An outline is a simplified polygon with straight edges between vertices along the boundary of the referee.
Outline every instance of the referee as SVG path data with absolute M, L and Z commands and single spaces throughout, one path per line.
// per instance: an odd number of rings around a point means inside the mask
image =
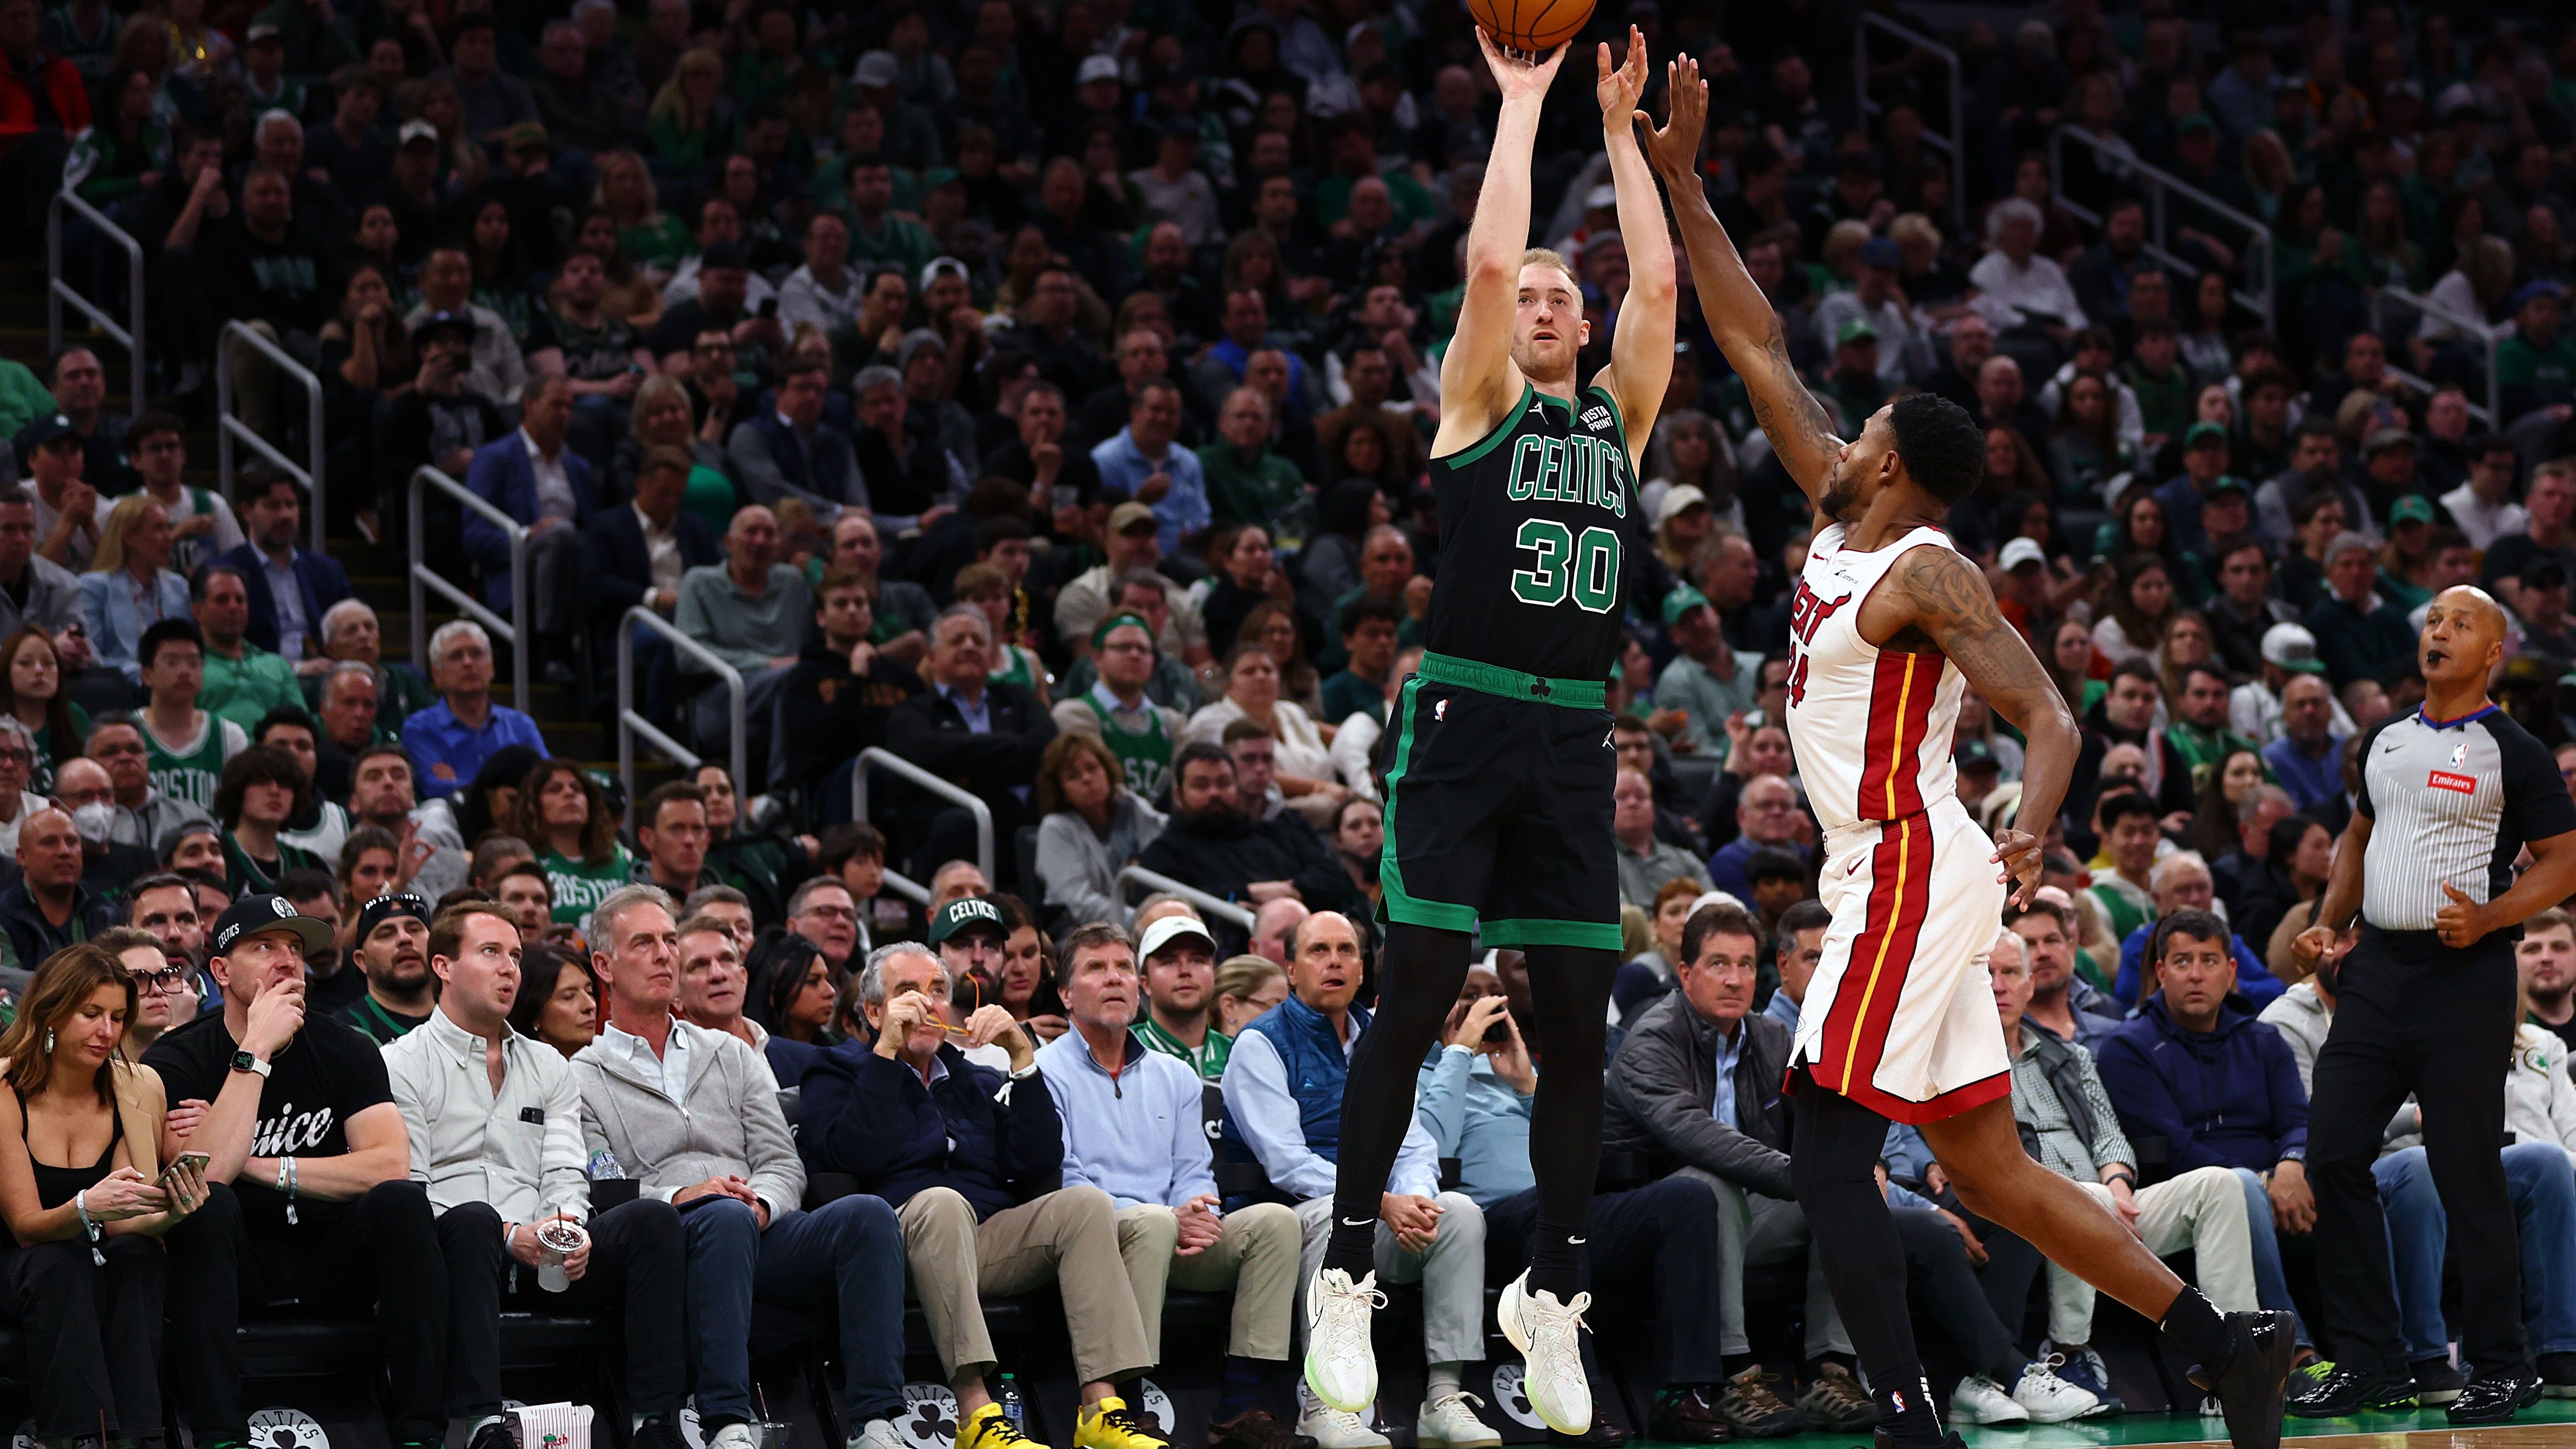
M 2371 1168 L 2389 1118 L 2411 1091 L 2420 1104 L 2431 1173 L 2460 1259 L 2469 1383 L 2447 1410 L 2451 1424 L 2502 1423 L 2542 1394 L 2524 1341 L 2517 1227 L 2502 1166 L 2504 1070 L 2514 1036 L 2517 989 L 2514 947 L 2523 919 L 2576 893 L 2576 807 L 2547 750 L 2486 696 L 2489 674 L 2502 661 L 2506 616 L 2484 591 L 2463 585 L 2442 591 L 2429 606 L 2417 648 L 2426 694 L 2419 712 L 2382 721 L 2364 739 L 2358 799 L 2313 923 L 2294 943 L 2301 963 L 2339 973 L 2335 1020 L 2315 1063 L 2307 1148 L 2324 1329 L 2335 1367 L 2287 1401 L 2290 1414 L 2325 1418 L 2417 1402 L 2401 1336 L 2386 1230 Z M 2517 883 L 2511 866 L 2526 845 L 2537 862 Z M 2358 939 L 2339 947 L 2358 916 Z

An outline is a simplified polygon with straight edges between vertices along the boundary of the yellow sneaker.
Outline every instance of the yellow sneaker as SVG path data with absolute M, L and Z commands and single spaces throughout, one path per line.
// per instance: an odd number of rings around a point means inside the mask
M 1005 1416 L 999 1404 L 989 1403 L 960 1420 L 954 1442 L 954 1449 L 1048 1449 L 1026 1435 Z
M 1122 1399 L 1111 1395 L 1078 1411 L 1075 1449 L 1169 1449 L 1168 1442 L 1148 1428 L 1146 1420 L 1126 1407 Z

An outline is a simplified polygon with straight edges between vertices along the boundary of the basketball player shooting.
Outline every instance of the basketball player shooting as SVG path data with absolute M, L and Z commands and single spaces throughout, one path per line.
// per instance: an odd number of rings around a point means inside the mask
M 1928 1449 L 1947 1443 L 1909 1330 L 1903 1250 L 1874 1174 L 1890 1118 L 1918 1126 L 1965 1204 L 2169 1332 L 2201 1365 L 2197 1379 L 2221 1400 L 2235 1445 L 2277 1446 L 2292 1340 L 2288 1313 L 2219 1313 L 2074 1184 L 2030 1160 L 2012 1117 L 2010 1067 L 1984 964 L 2009 887 L 2025 905 L 2041 881 L 2042 837 L 2062 804 L 2080 742 L 2073 718 L 2021 635 L 2003 620 L 1980 569 L 1957 552 L 1939 525 L 1983 473 L 1982 433 L 1963 408 L 1925 393 L 1882 406 L 1847 443 L 1793 369 L 1779 320 L 1709 206 L 1697 170 L 1707 91 L 1690 59 L 1670 66 L 1671 124 L 1646 144 L 1671 196 L 1704 314 L 1782 465 L 1815 505 L 1812 544 L 1792 602 L 1788 718 L 1795 758 L 1825 835 L 1819 895 L 1834 914 L 1790 1054 L 1795 1192 L 1880 1413 L 1879 1446 Z M 1955 796 L 1950 743 L 1962 686 L 1972 687 L 2029 741 L 2018 819 L 1989 840 Z
M 1387 1192 L 1390 1171 L 1414 1121 L 1415 1077 L 1466 977 L 1472 933 L 1527 953 L 1543 1071 L 1533 1107 L 1529 1146 L 1540 1206 L 1528 1271 L 1502 1294 L 1500 1325 L 1527 1358 L 1529 1399 L 1550 1428 L 1578 1436 L 1590 1428 L 1591 1399 L 1578 1354 L 1582 1248 L 1599 1153 L 1606 1003 L 1621 944 L 1611 800 L 1616 765 L 1605 698 L 1631 582 L 1635 468 L 1670 378 L 1677 277 L 1661 200 L 1634 131 L 1648 74 L 1643 36 L 1632 27 L 1624 65 L 1599 46 L 1597 91 L 1631 276 L 1605 368 L 1578 390 L 1577 353 L 1591 337 L 1580 288 L 1564 257 L 1529 247 L 1531 158 L 1542 102 L 1565 54 L 1524 59 L 1477 32 L 1503 101 L 1467 248 L 1464 300 L 1442 367 L 1442 414 L 1433 449 L 1441 552 L 1421 669 L 1403 685 L 1387 733 L 1381 1000 L 1351 1057 L 1342 1101 L 1330 1243 L 1307 1292 L 1307 1384 L 1331 1408 L 1365 1413 L 1378 1381 L 1369 1339 L 1376 1266 L 1422 1248 L 1440 1229 L 1437 1204 Z M 1458 1363 L 1432 1363 L 1427 1403 L 1457 1392 Z

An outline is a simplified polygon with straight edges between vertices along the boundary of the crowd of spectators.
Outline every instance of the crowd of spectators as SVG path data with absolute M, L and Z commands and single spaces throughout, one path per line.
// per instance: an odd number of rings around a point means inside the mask
M 275 1297 L 373 1312 L 386 1327 L 395 1440 L 495 1430 L 499 1310 L 531 1299 L 552 1217 L 588 1220 L 578 1300 L 624 1316 L 630 1408 L 662 1449 L 685 1391 L 720 1449 L 752 1444 L 747 1334 L 754 1304 L 833 1305 L 848 1415 L 869 1449 L 895 1449 L 907 1291 L 959 1403 L 959 1449 L 1008 1449 L 979 1298 L 1057 1282 L 1082 1388 L 1081 1449 L 1145 1449 L 1133 1380 L 1160 1361 L 1167 1289 L 1233 1292 L 1217 1441 L 1267 1449 L 1329 1203 L 1342 1062 L 1370 1016 L 1387 706 L 1420 655 L 1442 524 L 1426 455 L 1493 106 L 1463 8 L 1429 3 L 576 1 L 561 18 L 434 0 L 0 1 L 0 235 L 27 247 L 65 187 L 141 244 L 151 317 L 143 410 L 112 413 L 101 354 L 80 342 L 0 380 L 0 978 L 10 995 L 0 1122 L 1 1261 L 35 1332 L 38 1434 L 147 1434 L 161 1422 L 149 1338 L 165 1316 L 177 1414 L 203 1443 L 243 1443 L 235 1318 Z M 2026 1140 L 2231 1308 L 2293 1307 L 2307 1283 L 2306 1076 L 2335 995 L 2292 960 L 2354 800 L 2363 731 L 2416 705 L 2415 624 L 2439 588 L 2481 582 L 2513 616 L 2499 697 L 2576 778 L 2561 678 L 2576 679 L 2576 343 L 2561 322 L 2575 268 L 2576 29 L 2538 9 L 2058 4 L 1945 32 L 1963 68 L 1873 28 L 1859 51 L 1874 109 L 1855 111 L 1851 17 L 1813 7 L 1604 6 L 1710 81 L 1704 184 L 1818 397 L 1846 430 L 1904 390 L 1948 395 L 1985 427 L 1987 477 L 1949 520 L 2085 729 L 2040 901 L 1999 921 L 1991 966 Z M 1756 1361 L 1746 1275 L 1805 1255 L 1776 1083 L 1823 933 L 1815 832 L 1784 725 L 1789 604 L 1810 523 L 1684 287 L 1672 388 L 1644 454 L 1610 723 L 1624 925 L 1592 1288 L 1655 1319 L 1653 1434 L 1686 1441 L 1867 1425 L 1868 1400 L 1812 1262 L 1794 1363 Z M 1423 1443 L 1495 1443 L 1459 1375 L 1486 1355 L 1483 1291 L 1519 1272 L 1532 1226 L 1526 976 L 1508 951 L 1470 975 L 1387 1193 L 1380 1278 L 1422 1285 Z M 2116 1408 L 2087 1289 L 1960 1204 L 1916 1134 L 1888 1140 L 1888 1193 L 1966 1420 L 2058 1419 Z M 623 644 L 647 714 L 715 760 L 631 800 L 495 696 L 495 640 L 460 619 L 405 661 L 310 525 L 394 549 L 418 469 L 443 471 L 519 528 L 433 497 L 421 546 L 435 568 L 515 618 L 538 674 L 599 715 Z M 2509 1075 L 2524 1253 L 2561 1287 L 2576 1273 L 2576 928 L 2545 913 L 2520 945 L 2531 1023 Z M 1541 130 L 1533 237 L 1572 261 L 1603 353 L 1628 279 L 1578 56 Z M 2442 1212 L 2402 1122 L 2380 1167 L 2419 1388 L 2456 1394 L 2441 1303 Z M 218 493 L 188 448 L 222 373 L 247 427 L 327 459 L 318 488 L 259 465 Z M 1971 697 L 1952 741 L 1963 802 L 2000 825 L 2020 798 L 2021 742 Z M 2531 1304 L 2540 1373 L 2576 1393 L 2576 1297 Z M 321 377 L 321 438 L 263 353 L 216 342 L 237 321 Z M 65 277 L 112 297 L 123 255 L 75 215 Z M 1293 1429 L 1330 1449 L 1384 1444 L 1368 1422 L 1306 1402 Z M 855 819 L 854 756 L 873 747 L 949 784 L 879 781 Z M 1135 901 L 1134 865 L 1186 889 Z

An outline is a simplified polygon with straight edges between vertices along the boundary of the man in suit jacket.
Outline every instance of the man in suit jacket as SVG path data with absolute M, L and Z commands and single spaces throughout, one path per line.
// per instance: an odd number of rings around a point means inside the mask
M 569 380 L 552 376 L 529 388 L 519 431 L 476 449 L 465 480 L 469 489 L 529 530 L 532 624 L 541 640 L 559 642 L 571 626 L 570 587 L 581 561 L 582 525 L 598 508 L 591 464 L 565 446 L 573 402 Z M 467 512 L 463 533 L 466 555 L 485 570 L 487 598 L 494 609 L 507 612 L 512 606 L 508 539 L 501 529 L 478 513 Z
M 303 486 L 282 473 L 272 473 L 244 491 L 249 540 L 221 560 L 240 570 L 249 596 L 249 621 L 244 637 L 255 647 L 279 654 L 300 670 L 307 660 L 326 664 L 322 618 L 331 607 L 352 595 L 342 565 L 327 556 L 298 547 L 306 501 Z
M 1019 825 L 1036 823 L 1033 809 L 1021 799 L 1022 788 L 1034 775 L 1039 757 L 1058 731 L 1050 714 L 1027 687 L 988 678 L 993 647 L 989 622 L 978 606 L 962 604 L 943 612 L 935 622 L 927 675 L 932 689 L 895 706 L 887 718 L 886 746 L 896 754 L 974 792 L 991 810 L 996 840 L 1010 841 Z M 936 863 L 974 855 L 974 826 L 967 812 L 926 795 L 918 859 Z M 996 860 L 1007 876 L 1011 862 Z
M 702 519 L 680 507 L 693 459 L 687 451 L 673 446 L 650 449 L 637 475 L 634 498 L 626 505 L 601 508 L 583 526 L 584 557 L 583 584 L 604 646 L 613 646 L 614 631 L 629 609 L 643 605 L 668 618 L 676 611 L 682 576 L 689 569 L 722 562 L 722 550 Z M 638 628 L 635 650 L 646 684 L 647 708 L 658 715 L 669 686 L 670 647 L 660 634 Z

